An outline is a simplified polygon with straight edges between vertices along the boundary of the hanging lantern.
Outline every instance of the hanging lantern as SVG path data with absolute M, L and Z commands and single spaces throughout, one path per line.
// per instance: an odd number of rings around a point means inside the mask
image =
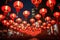
M 44 17 L 47 12 L 47 9 L 45 8 L 41 8 L 39 11 L 40 14 Z
M 36 25 L 34 22 L 32 25 L 33 29 Z
M 53 25 L 57 22 L 55 20 L 51 20 L 51 24 Z
M 0 14 L 0 21 L 1 21 L 6 17 L 4 15 Z
M 21 18 L 17 18 L 16 21 L 17 23 L 21 23 L 22 21 L 22 19 Z
M 10 16 L 10 17 L 13 21 L 16 17 L 16 14 L 15 13 L 11 13 Z
M 60 12 L 54 12 L 53 16 L 56 18 L 59 18 L 60 14 Z
M 25 21 L 21 22 L 25 25 L 27 24 L 27 21 Z
M 13 5 L 16 10 L 16 12 L 17 12 L 21 11 L 19 10 L 23 8 L 23 3 L 20 1 L 15 1 Z
M 6 25 L 7 21 L 8 20 L 3 20 L 2 23 L 4 25 Z
M 51 19 L 48 15 L 45 19 L 46 21 L 50 21 Z
M 35 21 L 34 17 L 33 19 L 32 17 L 30 20 L 31 23 L 34 23 Z
M 52 26 L 51 25 L 49 22 L 47 25 L 47 29 L 48 29 Z
M 5 6 L 1 6 L 3 7 L 1 8 L 4 13 L 4 15 L 8 15 L 6 14 L 9 13 L 11 10 L 10 6 L 6 5 L 3 5 Z
M 15 23 L 12 25 L 17 26 L 18 26 L 18 23 L 13 22 Z
M 9 20 L 9 23 L 12 24 L 15 22 L 13 20 Z
M 46 29 L 47 24 L 44 22 L 43 24 L 43 28 Z
M 31 0 L 32 4 L 35 5 L 36 9 L 42 1 L 43 0 Z
M 9 26 L 11 24 L 8 22 L 7 21 L 6 26 Z
M 56 0 L 48 0 L 46 3 L 47 6 L 52 10 L 53 10 L 56 3 Z
M 41 17 L 41 15 L 40 14 L 36 14 L 35 17 L 38 21 Z
M 24 17 L 27 18 L 28 18 L 29 14 L 30 16 L 30 11 L 26 10 L 23 12 Z
M 43 22 L 40 20 L 36 21 L 40 24 Z
M 10 25 L 10 28 L 14 28 L 14 26 L 12 25 Z
M 30 23 L 29 24 L 28 22 L 27 27 L 30 27 Z

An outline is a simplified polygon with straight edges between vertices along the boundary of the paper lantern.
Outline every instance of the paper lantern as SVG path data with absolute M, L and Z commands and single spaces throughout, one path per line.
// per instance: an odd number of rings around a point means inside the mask
M 51 24 L 53 25 L 57 22 L 55 20 L 51 20 Z
M 53 16 L 56 18 L 59 18 L 60 14 L 60 12 L 54 12 Z
M 21 18 L 17 18 L 16 21 L 17 23 L 21 23 L 22 21 L 22 19 Z
M 1 8 L 4 13 L 4 15 L 8 15 L 6 14 L 9 13 L 11 11 L 11 7 L 7 5 L 3 5 L 5 6 L 1 6 L 3 7 Z
M 0 21 L 1 21 L 6 17 L 4 15 L 0 14 Z
M 30 16 L 30 11 L 26 10 L 23 12 L 23 16 L 26 18 L 28 18 L 29 14 Z
M 56 3 L 56 0 L 48 0 L 46 3 L 47 7 L 48 6 L 52 11 Z
M 47 22 L 51 20 L 51 19 L 48 15 L 45 19 Z
M 13 21 L 16 17 L 16 14 L 15 13 L 11 13 L 10 16 L 10 17 Z
M 47 12 L 47 9 L 45 8 L 41 8 L 39 11 L 40 14 L 44 17 Z
M 41 17 L 41 15 L 40 14 L 36 14 L 35 17 L 38 21 Z
M 23 3 L 20 1 L 15 1 L 13 4 L 13 5 L 16 10 L 16 12 L 19 12 L 21 8 L 22 10 L 23 6 Z
M 32 17 L 30 20 L 31 23 L 34 23 L 35 21 L 34 17 L 33 19 Z
M 32 4 L 35 5 L 36 9 L 42 1 L 43 0 L 31 0 Z
M 3 20 L 2 22 L 3 26 L 4 24 L 5 26 L 8 21 L 7 20 Z

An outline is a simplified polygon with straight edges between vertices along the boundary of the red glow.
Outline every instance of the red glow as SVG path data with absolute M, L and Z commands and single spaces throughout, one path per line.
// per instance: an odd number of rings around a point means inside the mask
M 60 12 L 54 12 L 53 16 L 57 18 L 60 16 Z
M 45 19 L 46 21 L 50 21 L 51 19 L 48 15 Z
M 0 21 L 4 19 L 6 17 L 4 15 L 0 14 Z
M 43 0 L 31 0 L 32 4 L 36 6 L 36 9 L 42 1 Z
M 30 16 L 30 11 L 26 10 L 23 12 L 24 17 L 27 18 L 28 18 L 29 14 Z
M 14 5 L 14 8 L 16 8 L 16 12 L 19 12 L 21 8 L 22 10 L 23 6 L 23 3 L 20 1 L 15 1 L 13 5 Z
M 16 21 L 17 23 L 21 23 L 22 21 L 22 19 L 21 18 L 17 18 Z
M 56 3 L 56 0 L 48 0 L 46 3 L 47 7 L 48 6 L 52 11 Z
M 30 20 L 31 23 L 34 23 L 35 21 L 34 17 L 33 19 L 32 17 Z
M 34 16 L 36 17 L 35 18 L 38 20 L 42 17 L 40 16 L 42 15 L 38 14 Z
M 41 8 L 39 11 L 39 13 L 43 16 L 47 13 L 47 9 L 45 8 Z
M 3 7 L 2 5 L 2 10 L 5 14 L 3 15 L 7 15 L 7 13 L 11 11 L 11 10 L 10 6 L 6 5 L 4 5 Z
M 16 14 L 15 13 L 11 13 L 10 16 L 10 17 L 13 21 L 16 17 Z

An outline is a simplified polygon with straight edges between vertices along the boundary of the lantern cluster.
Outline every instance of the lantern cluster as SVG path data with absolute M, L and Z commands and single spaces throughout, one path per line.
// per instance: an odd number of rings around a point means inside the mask
M 39 13 L 36 14 L 35 16 L 29 19 L 29 22 L 27 20 L 24 20 L 22 18 L 17 17 L 18 16 L 18 12 L 20 12 L 20 10 L 23 8 L 24 5 L 23 4 L 21 1 L 16 1 L 13 3 L 13 5 L 16 10 L 17 14 L 16 13 L 10 13 L 11 12 L 11 7 L 7 5 L 2 6 L 1 9 L 3 11 L 4 14 L 0 14 L 0 21 L 5 26 L 11 29 L 16 30 L 16 31 L 19 31 L 19 32 L 26 33 L 27 35 L 35 36 L 41 33 L 43 29 L 46 30 L 50 29 L 53 25 L 58 24 L 58 20 L 60 16 L 60 12 L 55 12 L 53 14 L 54 17 L 57 19 L 57 20 L 55 20 L 48 16 L 45 17 L 46 14 L 48 11 L 46 8 L 42 8 L 39 10 Z M 56 0 L 47 0 L 46 5 L 47 7 L 49 7 L 52 11 L 56 3 Z M 39 5 L 42 2 L 42 0 L 31 0 L 32 4 L 35 5 L 36 8 L 38 8 Z M 31 12 L 27 10 L 23 11 L 23 13 L 22 13 L 25 19 L 28 19 L 29 16 L 30 16 Z M 7 14 L 9 14 L 8 17 L 7 17 Z M 10 18 L 9 20 L 8 17 Z M 10 13 L 10 14 L 9 13 Z M 7 17 L 7 18 L 6 18 Z M 43 18 L 42 18 L 43 17 Z M 42 18 L 42 19 L 41 18 Z M 43 20 L 42 20 L 43 19 Z M 44 21 L 43 21 L 44 20 Z

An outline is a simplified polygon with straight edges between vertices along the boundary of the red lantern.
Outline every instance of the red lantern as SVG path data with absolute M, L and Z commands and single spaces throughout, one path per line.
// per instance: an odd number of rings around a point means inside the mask
M 27 24 L 27 21 L 25 21 L 21 22 L 25 25 Z
M 0 14 L 0 21 L 4 19 L 6 17 L 4 15 Z
M 36 21 L 40 24 L 43 22 L 40 20 Z
M 6 26 L 9 26 L 11 24 L 8 22 L 7 21 Z
M 43 24 L 43 28 L 46 29 L 47 24 L 44 22 Z
M 20 1 L 15 1 L 13 5 L 14 5 L 14 7 L 16 10 L 16 12 L 19 12 L 21 8 L 22 10 L 23 6 L 23 3 Z
M 16 17 L 16 14 L 15 13 L 11 13 L 10 16 L 10 17 L 13 21 Z
M 13 20 L 9 20 L 9 23 L 12 24 L 15 22 Z
M 51 24 L 53 25 L 57 22 L 55 20 L 51 20 Z
M 47 7 L 48 6 L 52 11 L 56 3 L 56 0 L 48 0 L 46 3 Z
M 17 18 L 16 21 L 17 23 L 21 23 L 22 21 L 22 19 L 21 18 Z
M 4 20 L 3 19 L 2 24 L 6 25 L 7 21 L 8 20 Z
M 52 26 L 51 25 L 49 22 L 47 25 L 47 29 L 48 29 Z
M 30 20 L 31 23 L 34 23 L 35 21 L 34 17 L 33 19 L 32 17 Z
M 44 22 L 43 25 L 44 26 L 48 25 Z
M 11 25 L 10 24 L 10 28 L 13 28 L 15 26 Z
M 19 24 L 14 22 L 14 26 L 19 26 L 17 25 Z
M 42 15 L 38 14 L 34 16 L 36 17 L 35 18 L 38 20 L 42 17 L 40 16 Z
M 42 1 L 43 0 L 31 0 L 32 4 L 36 6 L 36 9 Z
M 60 12 L 54 12 L 53 16 L 57 18 L 59 18 L 60 14 Z
M 27 27 L 30 27 L 30 24 L 28 22 Z
M 47 12 L 47 9 L 45 8 L 41 8 L 39 12 L 39 13 L 44 17 Z
M 33 29 L 36 25 L 34 22 L 32 25 Z
M 11 11 L 11 10 L 10 6 L 6 5 L 4 5 L 3 7 L 2 5 L 2 10 L 4 13 L 4 15 L 8 15 L 6 14 Z
M 30 16 L 30 11 L 26 10 L 23 12 L 24 17 L 27 18 L 28 18 L 29 14 Z
M 48 15 L 45 19 L 46 21 L 50 21 L 51 19 Z

